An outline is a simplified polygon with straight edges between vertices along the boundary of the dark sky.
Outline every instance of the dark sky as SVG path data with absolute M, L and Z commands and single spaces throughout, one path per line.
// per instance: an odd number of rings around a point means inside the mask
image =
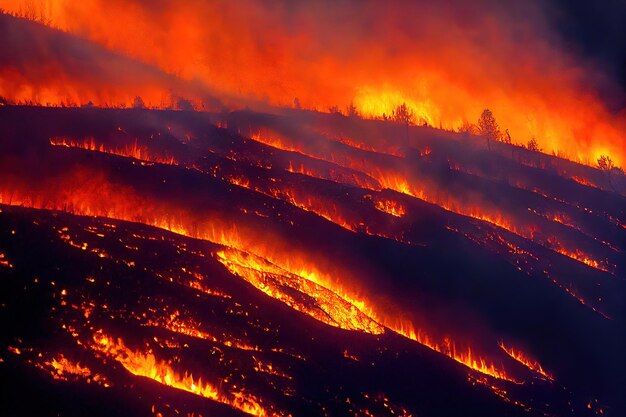
M 610 107 L 614 110 L 626 107 L 626 0 L 545 0 L 548 5 L 546 9 L 550 20 L 559 34 L 566 48 L 593 61 L 607 76 L 616 81 L 619 92 L 615 90 L 614 86 L 600 86 L 600 91 Z

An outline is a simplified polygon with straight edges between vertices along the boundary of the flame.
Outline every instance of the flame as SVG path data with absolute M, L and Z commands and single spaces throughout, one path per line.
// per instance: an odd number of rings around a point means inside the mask
M 255 416 L 276 416 L 280 415 L 264 408 L 255 396 L 241 391 L 227 394 L 223 392 L 216 386 L 185 372 L 181 374 L 174 370 L 168 362 L 159 359 L 150 351 L 144 352 L 128 348 L 121 339 L 115 339 L 102 333 L 95 333 L 93 349 L 104 354 L 118 362 L 128 371 L 134 375 L 145 377 L 164 385 L 229 405 L 234 408 Z
M 7 257 L 3 252 L 0 252 L 0 266 L 3 266 L 9 268 L 13 268 L 13 266 L 12 264 Z
M 356 7 L 340 4 L 324 9 L 324 19 L 315 19 L 320 10 L 306 2 L 288 6 L 249 0 L 234 3 L 225 1 L 187 3 L 183 8 L 172 0 L 167 0 L 156 10 L 141 2 L 113 3 L 102 0 L 40 0 L 34 10 L 25 10 L 25 0 L 5 0 L 2 5 L 9 13 L 18 14 L 74 34 L 186 80 L 196 80 L 236 103 L 249 100 L 264 100 L 273 105 L 291 106 L 295 99 L 305 108 L 325 110 L 332 106 L 345 106 L 352 102 L 360 114 L 369 117 L 390 116 L 398 104 L 405 103 L 415 115 L 416 123 L 452 130 L 460 128 L 465 121 L 475 121 L 486 106 L 493 110 L 501 126 L 508 129 L 514 140 L 524 144 L 534 136 L 544 150 L 592 165 L 600 154 L 610 154 L 619 165 L 625 162 L 623 118 L 609 113 L 598 95 L 589 90 L 587 81 L 595 75 L 573 55 L 544 40 L 553 38 L 540 5 L 533 4 L 512 5 L 508 11 L 478 3 L 463 7 L 464 13 L 456 13 L 457 8 L 406 3 L 390 6 L 370 3 Z M 21 79 L 22 90 L 0 92 L 9 99 L 43 96 L 45 101 L 56 102 L 65 94 L 53 76 L 40 86 L 31 79 Z M 84 81 L 73 95 L 89 96 L 89 83 Z M 345 30 L 335 31 L 322 22 L 341 21 Z M 158 102 L 162 88 L 153 93 L 145 88 L 151 102 Z M 352 20 L 341 19 L 349 6 Z M 20 75 L 4 73 L 3 78 L 12 79 Z M 130 81 L 122 91 L 134 90 Z M 257 28 L 265 28 L 260 37 Z
M 405 321 L 399 321 L 391 319 L 381 321 L 389 328 L 395 332 L 405 337 L 415 341 L 435 351 L 445 355 L 473 370 L 492 377 L 516 383 L 520 383 L 518 380 L 504 371 L 501 366 L 496 366 L 496 364 L 488 361 L 484 358 L 472 351 L 470 346 L 463 347 L 458 345 L 450 338 L 446 337 L 439 341 L 434 339 L 421 329 L 415 329 L 412 323 Z
M 218 259 L 230 270 L 268 294 L 325 323 L 350 330 L 360 330 L 375 334 L 381 333 L 383 326 L 449 357 L 474 370 L 497 378 L 515 381 L 506 372 L 472 351 L 470 347 L 462 348 L 448 338 L 438 341 L 421 329 L 415 331 L 411 322 L 403 322 L 400 326 L 396 317 L 362 296 L 358 295 L 337 278 L 341 273 L 334 274 L 322 271 L 315 260 L 303 253 L 277 250 L 276 241 L 272 248 L 241 229 L 216 220 L 199 228 L 186 213 L 159 207 L 156 202 L 140 198 L 133 189 L 118 186 L 114 188 L 104 179 L 92 174 L 79 174 L 80 192 L 65 191 L 60 195 L 62 199 L 56 202 L 47 198 L 31 197 L 18 192 L 0 192 L 0 203 L 58 210 L 69 206 L 74 214 L 105 217 L 141 223 L 171 231 L 183 235 L 219 243 L 232 249 L 217 253 Z M 281 285 L 291 286 L 318 303 L 310 307 L 289 297 L 285 291 L 281 290 Z M 109 197 L 103 202 L 102 196 Z M 89 178 L 91 182 L 85 182 L 85 178 Z M 76 183 L 70 179 L 69 184 Z M 319 306 L 324 313 L 320 314 Z
M 405 206 L 398 202 L 398 201 L 386 199 L 376 199 L 374 202 L 374 207 L 381 211 L 389 214 L 396 217 L 402 217 L 406 214 L 406 210 Z
M 63 354 L 59 354 L 50 361 L 44 362 L 44 365 L 37 365 L 42 368 L 45 366 L 49 368 L 52 376 L 54 379 L 66 381 L 71 377 L 78 377 L 85 380 L 89 383 L 92 381 L 102 384 L 105 388 L 111 385 L 103 375 L 95 374 L 86 366 L 82 365 L 78 362 L 74 362 L 65 357 Z
M 324 154 L 324 152 L 299 146 L 293 141 L 274 132 L 262 132 L 258 131 L 250 135 L 254 140 L 282 150 L 287 150 L 334 163 L 361 172 L 374 179 L 383 187 L 420 199 L 454 213 L 490 223 L 517 235 L 535 242 L 583 264 L 606 272 L 610 272 L 605 262 L 596 260 L 578 248 L 572 249 L 566 248 L 552 236 L 547 239 L 548 243 L 535 239 L 536 227 L 531 224 L 519 224 L 495 207 L 482 207 L 468 205 L 461 196 L 448 193 L 436 185 L 426 180 L 422 181 L 415 180 L 399 170 L 392 168 L 382 168 L 375 163 L 363 158 L 353 156 L 349 153 Z
M 172 165 L 177 165 L 178 163 L 174 157 L 163 157 L 156 155 L 150 151 L 148 147 L 139 145 L 137 140 L 132 144 L 127 145 L 121 148 L 111 148 L 107 147 L 103 144 L 98 144 L 94 138 L 86 138 L 82 140 L 78 140 L 67 138 L 51 138 L 49 142 L 54 146 L 60 146 L 73 148 L 77 148 L 128 157 L 131 157 L 139 160 Z
M 184 319 L 178 310 L 160 317 L 148 320 L 144 325 L 165 329 L 171 332 L 180 334 L 208 341 L 215 343 L 219 343 L 225 346 L 243 350 L 254 351 L 258 351 L 258 348 L 242 341 L 224 336 L 218 338 L 202 330 L 200 323 L 190 320 Z
M 365 306 L 363 301 L 346 301 L 345 296 L 339 296 L 332 291 L 316 283 L 310 277 L 305 278 L 296 274 L 290 273 L 258 257 L 240 251 L 229 250 L 216 252 L 216 256 L 219 261 L 234 274 L 241 277 L 268 295 L 282 301 L 296 310 L 300 311 L 313 317 L 321 322 L 348 330 L 358 330 L 373 334 L 383 334 L 383 328 L 364 314 L 356 305 Z M 293 290 L 305 295 L 314 300 L 312 304 L 293 296 Z
M 553 381 L 554 377 L 546 372 L 543 368 L 539 362 L 531 358 L 526 354 L 520 350 L 510 347 L 505 346 L 503 342 L 499 342 L 499 345 L 503 351 L 507 353 L 511 357 L 519 362 L 531 370 L 536 372 L 551 381 Z

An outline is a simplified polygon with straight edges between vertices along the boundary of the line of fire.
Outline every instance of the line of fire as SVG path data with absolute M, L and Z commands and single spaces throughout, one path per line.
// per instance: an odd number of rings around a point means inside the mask
M 193 417 L 224 416 L 621 417 L 626 410 L 626 174 L 626 127 L 619 78 L 605 74 L 556 39 L 559 27 L 549 19 L 558 2 L 546 0 L 502 6 L 489 1 L 447 3 L 358 1 L 202 0 L 187 2 L 28 0 L 0 0 L 0 143 L 0 415 Z

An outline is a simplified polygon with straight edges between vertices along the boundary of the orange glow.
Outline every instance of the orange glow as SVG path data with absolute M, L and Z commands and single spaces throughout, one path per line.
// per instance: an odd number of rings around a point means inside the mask
M 591 182 L 584 178 L 576 176 L 572 176 L 571 179 L 578 183 L 588 187 L 599 188 L 596 184 Z
M 186 373 L 177 373 L 168 362 L 160 360 L 150 351 L 135 351 L 127 347 L 120 338 L 116 340 L 101 333 L 96 333 L 94 339 L 93 348 L 105 354 L 118 362 L 127 370 L 134 375 L 149 378 L 161 384 L 229 405 L 234 408 L 255 416 L 275 416 L 280 415 L 264 408 L 255 396 L 241 391 L 229 393 L 223 392 L 214 385 Z
M 363 301 L 354 301 L 350 302 L 312 280 L 286 271 L 258 257 L 238 251 L 230 250 L 221 251 L 216 254 L 218 260 L 233 273 L 241 277 L 271 297 L 278 299 L 295 309 L 311 316 L 327 324 L 349 330 L 358 330 L 374 334 L 380 334 L 384 331 L 380 325 L 369 318 L 359 309 L 355 305 L 364 305 Z M 311 304 L 302 302 L 292 295 L 293 291 L 285 291 L 286 287 L 311 297 L 316 302 Z
M 544 377 L 550 380 L 554 380 L 553 376 L 552 376 L 545 371 L 539 362 L 531 358 L 520 350 L 505 346 L 501 341 L 499 345 L 507 354 L 528 368 L 538 373 Z
M 13 266 L 9 260 L 3 252 L 0 252 L 0 266 L 6 267 L 9 268 L 13 268 Z
M 470 346 L 464 347 L 457 346 L 455 342 L 446 337 L 439 341 L 432 338 L 420 329 L 416 330 L 410 322 L 398 322 L 394 323 L 389 321 L 384 324 L 397 333 L 430 348 L 435 351 L 441 353 L 474 370 L 486 375 L 516 383 L 520 382 L 506 373 L 501 366 L 497 366 L 492 362 L 487 361 L 485 358 L 473 352 Z
M 77 140 L 66 138 L 50 138 L 50 144 L 54 146 L 60 146 L 78 148 L 123 156 L 130 157 L 140 160 L 146 161 L 173 165 L 178 163 L 173 157 L 163 157 L 155 155 L 149 151 L 146 146 L 140 146 L 136 140 L 132 145 L 127 145 L 122 148 L 108 148 L 103 144 L 97 144 L 94 138 L 81 140 Z
M 42 365 L 36 365 L 43 369 L 48 368 L 53 378 L 59 380 L 67 381 L 71 377 L 76 377 L 85 380 L 89 383 L 93 381 L 107 387 L 111 385 L 104 376 L 98 374 L 94 374 L 89 368 L 77 362 L 73 362 L 65 357 L 64 355 L 60 354 L 51 360 L 46 362 Z
M 293 249 L 287 250 L 292 245 L 271 239 L 263 240 L 257 239 L 254 232 L 214 219 L 211 223 L 200 226 L 186 212 L 162 206 L 157 202 L 140 197 L 133 189 L 121 186 L 114 187 L 96 173 L 77 173 L 79 180 L 69 179 L 63 192 L 57 192 L 55 199 L 24 195 L 23 191 L 0 192 L 0 203 L 12 205 L 61 210 L 70 206 L 73 213 L 81 215 L 107 217 L 151 225 L 183 235 L 215 242 L 240 251 L 226 250 L 217 254 L 218 259 L 232 272 L 245 279 L 267 294 L 325 323 L 350 330 L 360 330 L 375 334 L 381 334 L 383 326 L 449 357 L 470 368 L 494 377 L 514 381 L 502 369 L 473 351 L 469 346 L 462 348 L 448 338 L 440 340 L 427 334 L 424 329 L 415 330 L 411 322 L 399 321 L 395 314 L 389 312 L 387 307 L 379 306 L 363 294 L 364 289 L 357 286 L 350 286 L 347 271 L 326 270 L 311 256 Z M 284 284 L 315 300 L 317 306 L 297 302 L 281 288 Z M 50 184 L 46 192 L 56 195 Z M 72 191 L 70 184 L 79 188 Z
M 228 347 L 232 347 L 243 350 L 255 351 L 259 349 L 241 341 L 223 336 L 218 339 L 218 338 L 206 332 L 201 330 L 201 324 L 190 320 L 186 320 L 182 318 L 180 312 L 175 311 L 172 313 L 162 317 L 150 320 L 145 325 L 166 329 L 171 332 L 180 334 L 208 341 L 221 344 Z
M 473 18 L 459 17 L 441 6 L 404 3 L 392 6 L 369 3 L 350 9 L 352 18 L 340 20 L 346 10 L 340 5 L 327 8 L 318 20 L 319 9 L 305 1 L 288 7 L 251 0 L 239 1 L 190 2 L 181 8 L 174 0 L 166 0 L 156 9 L 143 2 L 91 0 L 39 0 L 40 6 L 25 16 L 87 39 L 186 80 L 196 80 L 235 103 L 249 100 L 266 101 L 273 105 L 291 106 L 295 98 L 305 108 L 325 110 L 332 106 L 344 107 L 350 103 L 365 117 L 389 116 L 399 104 L 406 103 L 415 115 L 416 122 L 451 130 L 460 128 L 465 121 L 475 121 L 485 107 L 492 108 L 502 128 L 508 128 L 514 142 L 525 143 L 534 136 L 546 152 L 553 152 L 592 165 L 600 154 L 609 154 L 621 166 L 626 160 L 623 117 L 611 114 L 587 85 L 595 74 L 573 56 L 546 40 L 553 38 L 540 6 L 525 2 L 508 15 L 497 8 L 467 7 Z M 0 91 L 7 98 L 23 98 L 61 89 L 51 77 L 41 85 L 33 86 L 31 79 L 22 79 L 20 91 Z M 11 13 L 24 15 L 25 0 L 5 0 L 3 7 Z M 90 82 L 84 82 L 74 95 L 90 96 Z M 342 21 L 342 31 L 335 30 L 323 22 Z M 160 93 L 151 93 L 150 101 L 158 103 Z M 59 98 L 50 93 L 44 100 L 53 102 Z M 134 89 L 130 83 L 121 92 Z
M 406 213 L 406 208 L 402 204 L 398 202 L 393 200 L 383 199 L 375 199 L 374 204 L 375 208 L 381 211 L 389 214 L 396 217 L 403 217 Z
M 273 132 L 257 132 L 250 135 L 255 140 L 280 149 L 301 153 L 311 157 L 329 161 L 345 167 L 359 171 L 376 180 L 381 186 L 425 201 L 439 206 L 444 209 L 465 216 L 487 222 L 542 245 L 546 246 L 545 242 L 534 240 L 535 226 L 531 224 L 517 224 L 514 219 L 504 214 L 496 207 L 481 207 L 469 205 L 462 196 L 451 194 L 442 189 L 438 185 L 426 180 L 422 181 L 414 180 L 399 170 L 381 168 L 374 163 L 362 158 L 354 157 L 348 153 L 336 154 L 328 154 L 315 150 L 303 149 L 288 138 L 283 137 Z M 561 254 L 586 265 L 606 272 L 610 271 L 604 262 L 595 260 L 589 255 L 576 248 L 566 248 L 553 237 L 548 238 L 549 248 Z

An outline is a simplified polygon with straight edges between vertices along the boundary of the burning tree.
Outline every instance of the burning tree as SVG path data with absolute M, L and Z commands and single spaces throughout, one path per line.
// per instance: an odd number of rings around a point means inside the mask
M 356 106 L 352 102 L 347 106 L 346 111 L 346 115 L 349 117 L 360 117 L 360 114 Z
M 334 105 L 328 108 L 329 112 L 329 113 L 334 114 L 342 114 L 341 111 L 338 106 Z
M 600 157 L 597 161 L 598 167 L 601 171 L 610 173 L 610 172 L 617 167 L 615 165 L 611 158 L 607 155 L 602 155 Z
M 534 137 L 528 141 L 527 146 L 526 146 L 528 150 L 537 152 L 541 152 L 543 150 L 539 147 L 538 143 Z
M 485 138 L 489 149 L 491 141 L 499 140 L 500 134 L 499 127 L 491 110 L 486 108 L 482 113 L 478 121 L 478 128 L 479 134 Z
M 145 108 L 145 104 L 143 100 L 140 96 L 138 96 L 134 98 L 132 107 L 136 109 L 143 109 Z
M 458 129 L 458 132 L 463 134 L 467 136 L 476 135 L 478 132 L 478 127 L 474 124 L 467 121 L 464 121 L 462 126 Z
M 405 142 L 408 146 L 409 138 L 409 126 L 415 124 L 415 115 L 413 111 L 405 104 L 407 103 L 402 103 L 393 110 L 391 118 L 395 123 L 401 124 L 405 126 Z
M 597 161 L 597 165 L 599 169 L 607 175 L 608 180 L 609 184 L 613 190 L 617 192 L 613 184 L 613 174 L 622 174 L 623 172 L 621 168 L 617 167 L 612 159 L 607 155 L 601 155 Z
M 410 125 L 415 124 L 415 115 L 413 111 L 405 104 L 407 103 L 403 103 L 398 106 L 393 110 L 392 115 L 392 120 L 399 124 Z

